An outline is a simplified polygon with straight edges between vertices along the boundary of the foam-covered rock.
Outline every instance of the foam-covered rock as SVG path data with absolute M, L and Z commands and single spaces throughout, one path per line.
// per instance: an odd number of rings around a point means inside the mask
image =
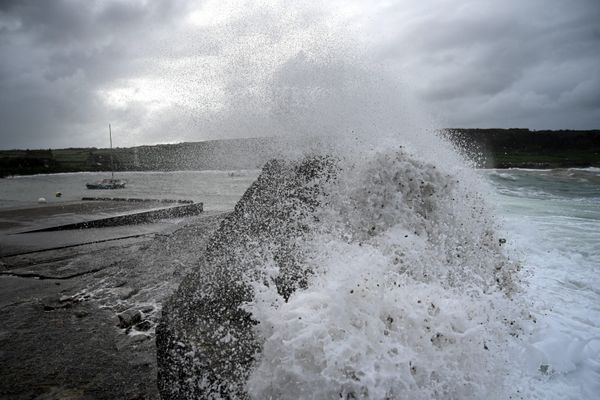
M 286 298 L 298 287 L 305 285 L 308 272 L 303 266 L 302 251 L 297 244 L 314 223 L 313 219 L 324 184 L 335 175 L 335 163 L 331 158 L 315 157 L 296 162 L 275 160 L 266 164 L 260 176 L 245 193 L 232 212 L 223 222 L 210 241 L 195 271 L 184 279 L 177 291 L 164 307 L 161 321 L 157 329 L 158 384 L 163 399 L 245 398 L 245 383 L 256 354 L 260 351 L 260 345 L 255 336 L 253 327 L 257 323 L 242 306 L 253 300 L 253 282 L 275 285 L 279 294 Z
M 269 162 L 210 241 L 196 271 L 186 278 L 165 309 L 157 334 L 160 389 L 164 399 L 229 398 L 243 399 L 354 398 L 476 399 L 483 398 L 504 398 L 512 390 L 503 378 L 513 372 L 510 357 L 518 346 L 514 339 L 524 332 L 522 323 L 526 310 L 518 300 L 519 282 L 514 276 L 518 267 L 501 251 L 493 217 L 479 193 L 477 177 L 465 171 L 443 172 L 438 164 L 427 163 L 400 149 L 341 157 Z

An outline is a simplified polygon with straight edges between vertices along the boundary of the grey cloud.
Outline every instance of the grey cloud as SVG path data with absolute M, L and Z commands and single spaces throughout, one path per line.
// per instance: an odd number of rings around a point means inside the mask
M 148 59 L 159 56 L 148 50 L 162 51 L 160 46 L 152 47 L 164 32 L 170 29 L 187 10 L 187 2 L 175 1 L 130 2 L 74 1 L 25 1 L 0 1 L 0 21 L 11 21 L 10 28 L 0 29 L 0 121 L 0 147 L 43 147 L 73 145 L 104 145 L 104 141 L 94 138 L 96 125 L 104 126 L 112 115 L 119 116 L 116 112 L 109 114 L 105 106 L 99 103 L 96 92 L 104 85 L 122 79 L 138 76 L 148 69 Z M 127 117 L 137 116 L 136 121 L 144 117 L 139 111 L 130 113 Z
M 338 13 L 282 0 L 271 7 L 240 3 L 237 15 L 215 25 L 191 27 L 183 21 L 203 3 L 195 0 L 119 1 L 66 1 L 0 0 L 0 148 L 106 145 L 102 133 L 109 120 L 127 136 L 119 138 L 124 145 L 264 134 L 287 129 L 345 129 L 389 126 L 398 120 L 374 121 L 385 118 L 377 107 L 403 107 L 386 87 L 380 87 L 368 78 L 369 70 L 353 64 L 352 52 L 360 53 L 364 50 L 344 48 L 356 41 L 343 30 L 336 32 L 326 30 Z M 355 24 L 357 28 L 347 30 L 371 41 L 364 56 L 387 66 L 445 126 L 559 128 L 600 128 L 600 3 L 596 0 L 533 0 L 525 2 L 513 0 L 480 1 L 462 0 L 454 2 L 416 1 L 356 2 L 362 11 L 346 23 Z M 108 106 L 98 94 L 125 86 L 137 78 L 160 85 L 163 94 L 176 100 L 154 109 L 151 91 L 123 105 Z M 289 46 L 286 57 L 276 53 L 281 46 Z
M 37 41 L 51 46 L 62 47 L 86 44 L 89 39 L 92 43 L 104 40 L 106 35 L 117 34 L 134 31 L 140 28 L 153 28 L 144 24 L 158 24 L 167 22 L 186 10 L 185 3 L 180 0 L 143 2 L 133 1 L 107 2 L 96 0 L 75 2 L 67 0 L 41 1 L 36 0 L 6 1 L 0 5 L 0 12 L 13 17 L 20 21 L 20 27 L 16 32 L 29 34 Z
M 385 18 L 392 20 L 402 15 L 407 24 L 398 24 L 378 46 L 379 56 L 388 62 L 398 62 L 404 75 L 420 97 L 454 126 L 490 126 L 509 127 L 515 125 L 534 128 L 572 127 L 599 128 L 599 121 L 591 117 L 582 119 L 579 109 L 586 106 L 589 115 L 598 115 L 597 77 L 600 70 L 600 43 L 598 39 L 598 22 L 600 18 L 600 3 L 586 0 L 567 2 L 551 1 L 464 2 L 440 4 L 438 8 L 428 10 L 425 16 L 408 14 L 401 3 L 385 10 Z M 561 120 L 557 123 L 556 115 L 561 115 Z

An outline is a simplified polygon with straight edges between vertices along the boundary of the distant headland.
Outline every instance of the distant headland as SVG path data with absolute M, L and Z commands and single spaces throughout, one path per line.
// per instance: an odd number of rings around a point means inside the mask
M 441 133 L 478 162 L 478 166 L 486 168 L 545 168 L 600 167 L 600 130 L 551 130 L 534 131 L 525 129 L 444 129 Z M 113 149 L 114 171 L 185 170 L 223 170 L 260 168 L 267 160 L 268 148 L 272 146 L 272 140 L 265 138 L 251 138 L 189 142 Z M 92 171 L 110 171 L 110 148 L 69 148 L 64 149 L 12 150 L 0 150 L 0 176 Z
M 514 129 L 446 129 L 442 133 L 470 156 L 477 161 L 480 167 L 489 168 L 531 168 L 535 169 L 600 167 L 600 130 L 542 130 Z

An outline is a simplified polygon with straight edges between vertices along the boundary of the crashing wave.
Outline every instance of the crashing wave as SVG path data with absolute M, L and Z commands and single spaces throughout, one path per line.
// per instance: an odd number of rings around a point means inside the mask
M 435 165 L 423 163 L 402 152 L 383 154 L 341 166 L 338 178 L 326 185 L 323 204 L 316 216 L 317 228 L 303 244 L 308 269 L 312 271 L 307 288 L 294 292 L 286 302 L 268 285 L 255 285 L 256 297 L 245 307 L 258 321 L 257 336 L 263 339 L 261 356 L 249 379 L 248 388 L 253 398 L 476 398 L 506 395 L 503 379 L 509 367 L 506 341 L 518 332 L 519 309 L 511 297 L 519 287 L 515 279 L 516 266 L 501 253 L 499 241 L 492 229 L 493 221 L 480 197 L 454 176 L 443 173 Z
M 525 309 L 518 299 L 517 266 L 503 255 L 490 213 L 471 183 L 401 151 L 368 154 L 350 159 L 326 157 L 268 164 L 256 183 L 248 191 L 213 240 L 221 251 L 208 256 L 199 271 L 184 284 L 170 307 L 158 335 L 183 348 L 180 354 L 159 349 L 159 354 L 170 354 L 158 367 L 167 372 L 179 358 L 179 372 L 163 375 L 171 382 L 162 394 L 176 389 L 191 396 L 264 399 L 331 398 L 504 398 L 510 391 L 504 380 L 511 368 L 511 347 L 520 332 Z M 218 320 L 206 323 L 207 312 L 220 312 Z M 183 315 L 197 321 L 196 326 L 177 321 Z M 196 389 L 188 392 L 180 388 L 187 383 Z M 189 359 L 182 363 L 182 353 Z

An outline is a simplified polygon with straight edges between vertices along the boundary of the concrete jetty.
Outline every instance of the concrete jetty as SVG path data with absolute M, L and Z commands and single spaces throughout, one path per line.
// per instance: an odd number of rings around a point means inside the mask
M 163 299 L 172 293 L 196 261 L 197 253 L 227 213 L 205 212 L 201 203 L 144 199 L 94 199 L 44 204 L 33 207 L 0 210 L 0 366 L 0 398 L 13 399 L 50 398 L 139 399 L 159 399 L 156 383 L 156 354 L 154 342 L 154 328 L 161 311 Z
M 0 210 L 0 257 L 55 248 L 64 248 L 82 244 L 127 238 L 159 232 L 171 225 L 164 220 L 200 215 L 203 211 L 203 204 L 186 201 L 169 200 L 171 201 L 142 199 L 138 201 L 133 199 L 117 200 L 111 198 L 54 203 L 25 208 Z M 55 232 L 62 231 L 60 235 Z
M 142 211 L 137 211 L 128 212 L 118 215 L 90 220 L 30 230 L 22 233 L 46 232 L 53 231 L 79 229 L 97 228 L 138 224 L 152 222 L 161 219 L 186 217 L 200 214 L 203 210 L 203 203 L 194 203 L 182 205 L 172 206 Z

